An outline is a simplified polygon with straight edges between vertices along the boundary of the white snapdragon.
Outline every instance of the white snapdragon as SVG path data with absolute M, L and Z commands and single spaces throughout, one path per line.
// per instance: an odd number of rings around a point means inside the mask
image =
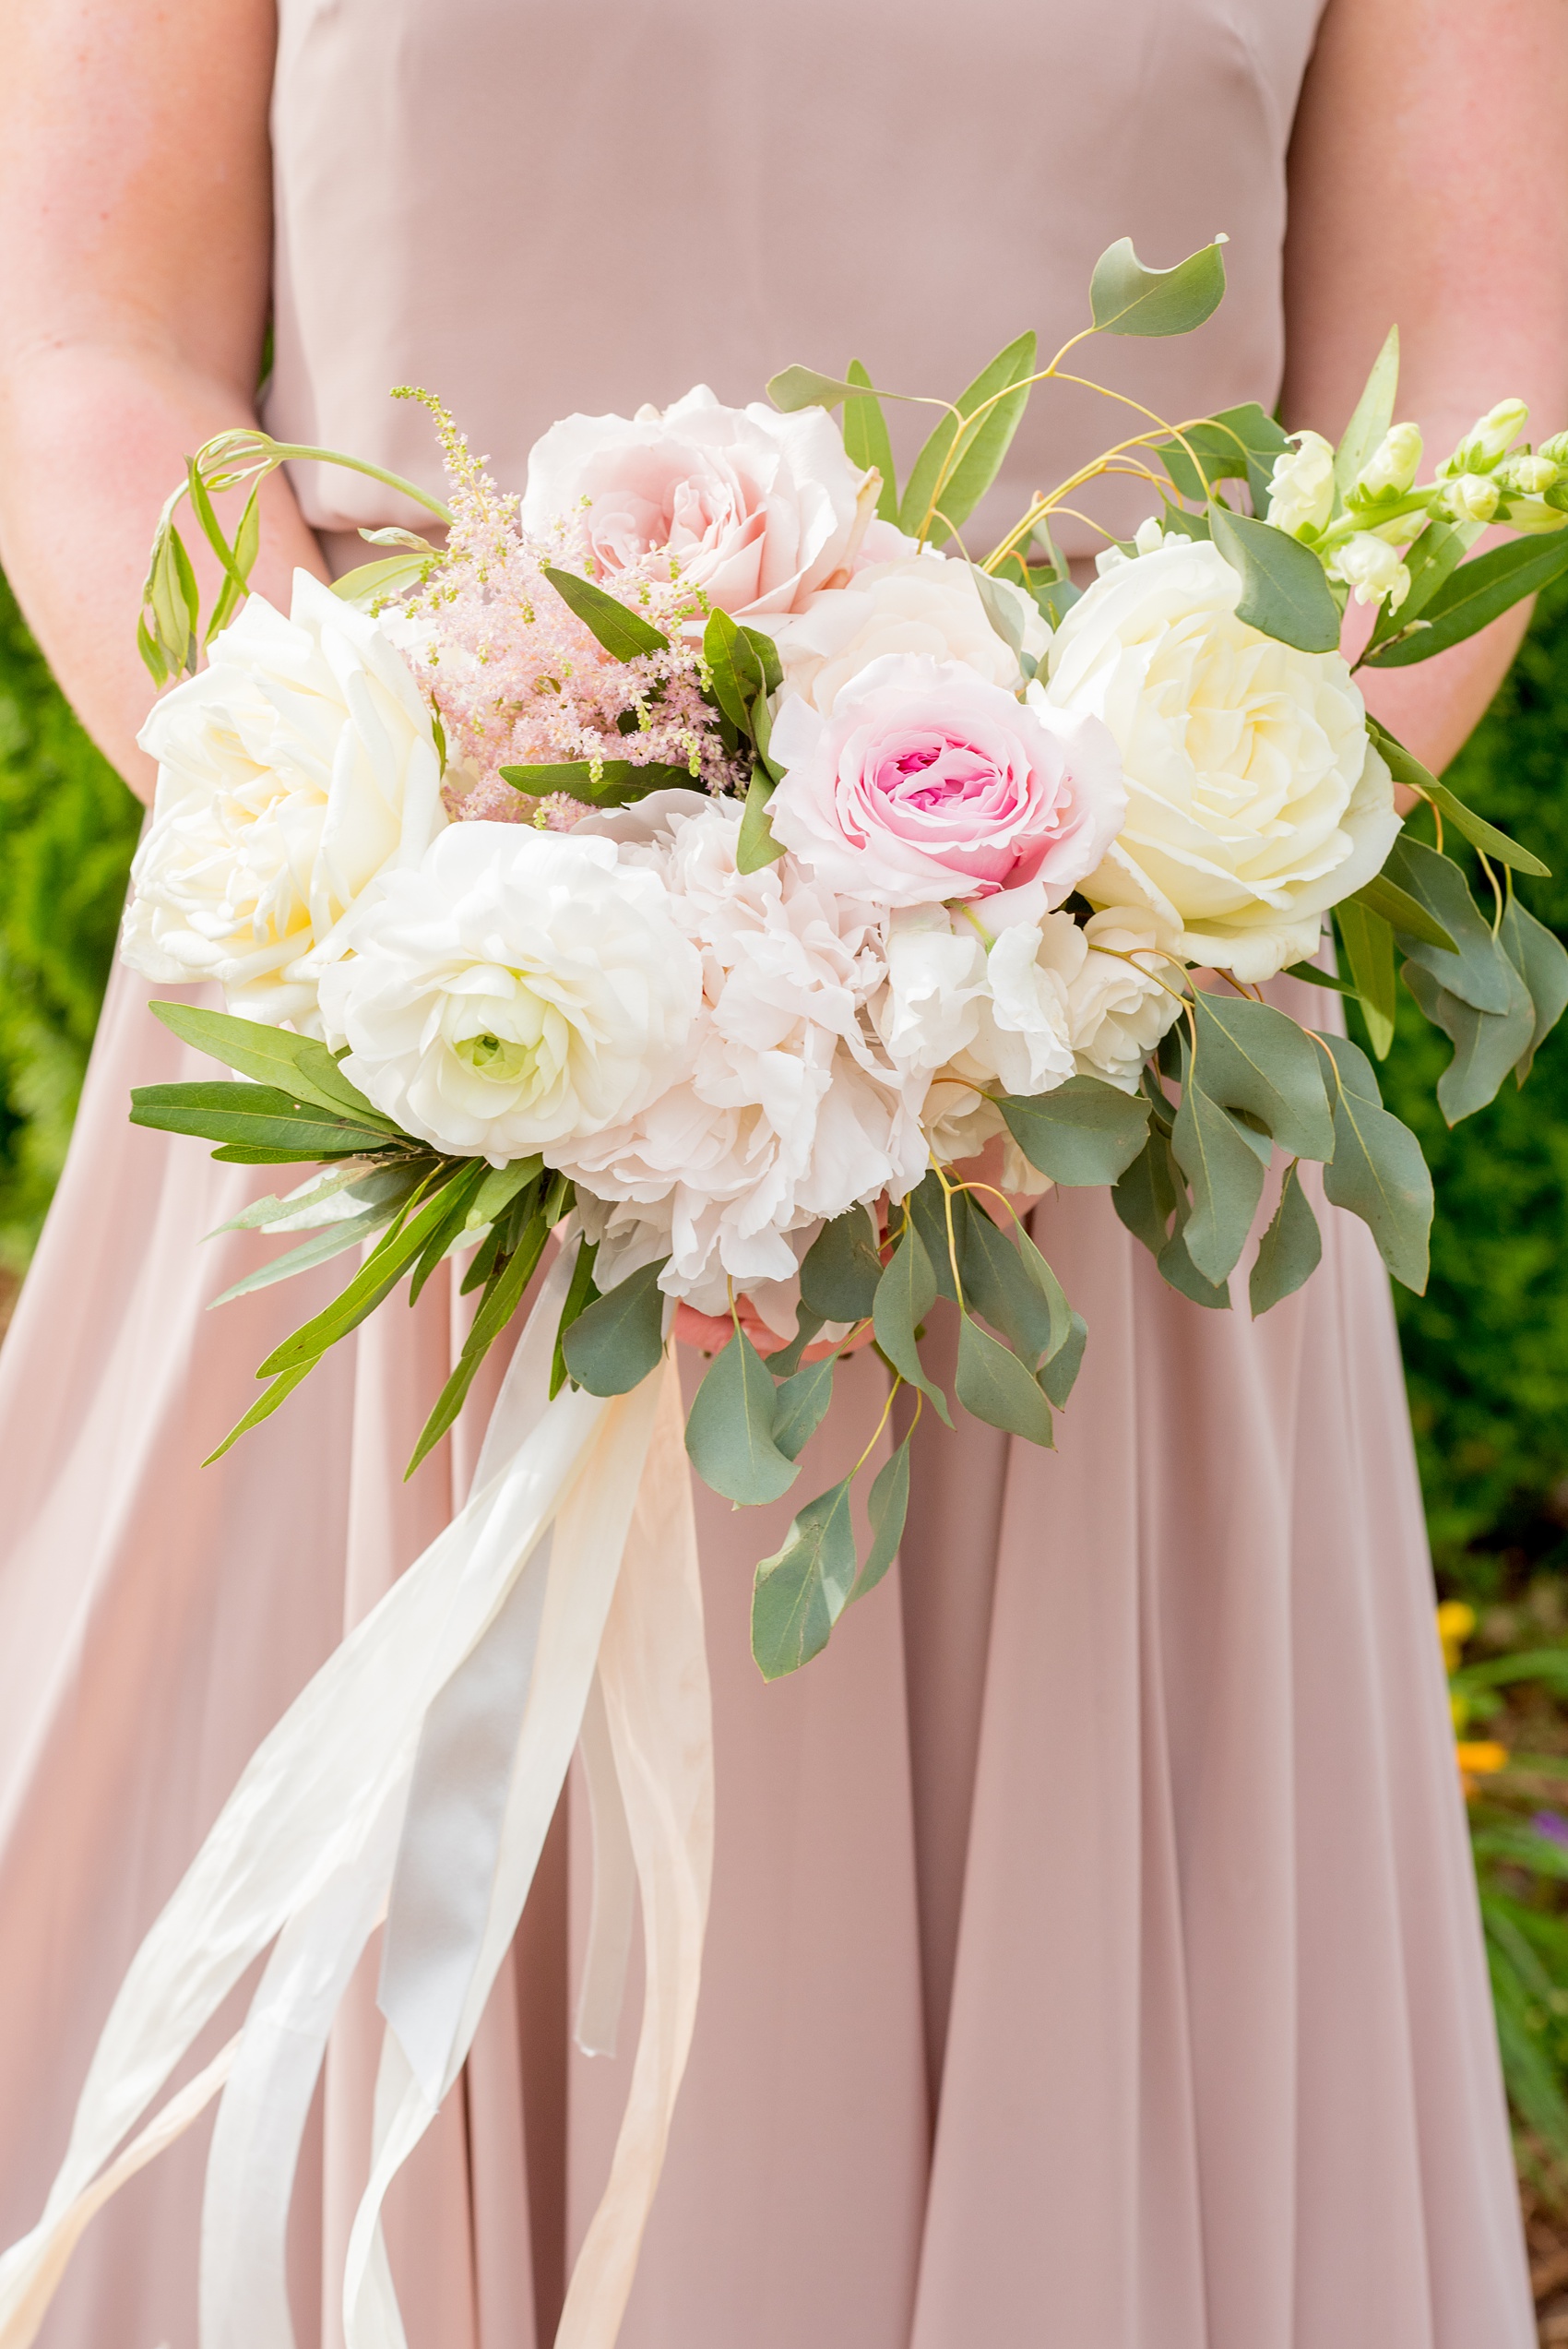
M 1530 414 L 1526 403 L 1515 398 L 1498 403 L 1479 419 L 1439 470 L 1447 476 L 1490 471 L 1505 454 L 1523 431 Z
M 1307 430 L 1293 436 L 1297 447 L 1274 459 L 1267 521 L 1295 537 L 1309 530 L 1317 533 L 1326 527 L 1332 510 L 1334 488 L 1334 450 L 1332 445 L 1318 433 Z
M 1355 534 L 1337 548 L 1329 566 L 1329 574 L 1353 589 L 1359 603 L 1376 604 L 1387 600 L 1390 611 L 1396 611 L 1410 590 L 1410 573 L 1396 548 L 1376 533 L 1362 531 Z
M 1351 490 L 1352 502 L 1358 494 L 1369 500 L 1408 493 L 1415 483 L 1423 450 L 1422 434 L 1415 423 L 1407 422 L 1392 425 L 1372 455 L 1358 475 Z
M 621 865 L 614 843 L 507 825 L 466 821 L 441 834 L 419 867 L 389 874 L 355 924 L 355 952 L 325 973 L 320 1004 L 329 1043 L 349 1045 L 344 1072 L 378 1108 L 438 1150 L 504 1163 L 541 1151 L 554 1157 L 636 1111 L 671 1082 L 688 1053 L 701 1002 L 701 967 L 657 872 Z
M 1443 489 L 1443 504 L 1448 514 L 1456 520 L 1484 523 L 1491 521 L 1496 514 L 1501 499 L 1500 484 L 1495 478 L 1483 473 L 1465 472 L 1449 479 Z
M 157 703 L 139 739 L 160 765 L 151 820 L 137 854 L 120 945 L 124 960 L 146 977 L 164 984 L 217 981 L 232 1013 L 317 1033 L 317 981 L 342 947 L 345 920 L 377 875 L 418 860 L 445 820 L 440 799 L 440 763 L 429 714 L 390 633 L 302 570 L 296 573 L 289 617 L 255 595 L 213 643 L 208 666 Z

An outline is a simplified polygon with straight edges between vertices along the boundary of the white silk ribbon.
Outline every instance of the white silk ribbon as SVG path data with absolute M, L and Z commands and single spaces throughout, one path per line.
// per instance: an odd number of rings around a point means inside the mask
M 712 1851 L 712 1750 L 706 1657 L 678 1377 L 670 1358 L 631 1394 L 604 1401 L 570 1388 L 546 1401 L 556 1316 L 571 1252 L 564 1249 L 525 1330 L 493 1417 L 469 1503 L 329 1659 L 251 1759 L 209 1837 L 132 1962 L 93 2057 L 65 2157 L 37 2226 L 0 2258 L 0 2349 L 30 2349 L 81 2229 L 117 2187 L 181 2134 L 227 2080 L 209 2164 L 203 2223 L 202 2349 L 293 2349 L 285 2281 L 285 2225 L 301 2138 L 333 2015 L 374 1926 L 387 1915 L 381 2000 L 389 2020 L 376 2093 L 371 2179 L 352 2231 L 343 2283 L 349 2349 L 404 2349 L 404 2332 L 379 2226 L 383 2196 L 459 2073 L 526 1899 L 596 1677 L 642 1897 L 648 1983 L 632 2091 L 608 2189 L 575 2272 L 559 2339 L 576 2349 L 612 2349 L 660 2164 L 695 2012 Z M 236 1981 L 275 1943 L 239 2037 L 114 2157 Z

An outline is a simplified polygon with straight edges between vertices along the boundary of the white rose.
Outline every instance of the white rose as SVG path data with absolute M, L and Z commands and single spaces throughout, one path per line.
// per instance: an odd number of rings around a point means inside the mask
M 1265 637 L 1235 618 L 1240 579 L 1210 543 L 1171 542 L 1102 576 L 1071 609 L 1051 642 L 1049 696 L 1058 706 L 1101 718 L 1121 749 L 1129 805 L 1125 824 L 1097 871 L 1079 886 L 1094 905 L 1137 905 L 1156 918 L 1160 942 L 1195 963 L 1229 968 L 1241 980 L 1257 982 L 1316 950 L 1323 912 L 1377 873 L 1399 828 L 1388 770 L 1369 742 L 1362 699 L 1339 653 L 1306 654 Z
M 872 662 L 886 654 L 910 653 L 965 664 L 995 685 L 1016 691 L 1022 682 L 1018 660 L 1008 642 L 992 627 L 968 564 L 935 554 L 921 554 L 861 568 L 847 586 L 821 590 L 808 598 L 796 614 L 767 624 L 780 652 L 785 696 L 800 696 L 825 716 L 831 712 L 839 691 Z M 1048 646 L 1050 630 L 1030 599 L 1003 579 L 991 584 L 1016 610 L 1018 633 L 1025 650 L 1039 661 Z
M 1352 588 L 1360 604 L 1378 603 L 1387 597 L 1390 610 L 1396 611 L 1409 590 L 1410 575 L 1396 549 L 1384 539 L 1371 532 L 1357 532 L 1336 551 L 1328 573 Z
M 1307 528 L 1319 531 L 1326 526 L 1332 510 L 1334 448 L 1320 434 L 1308 430 L 1295 435 L 1296 448 L 1274 459 L 1267 521 L 1295 536 Z
M 1129 1092 L 1136 1091 L 1143 1062 L 1181 1013 L 1181 1001 L 1173 988 L 1178 974 L 1158 949 L 1157 925 L 1140 910 L 1111 906 L 1093 914 L 1080 932 L 1086 949 L 1082 964 L 1068 986 L 1071 1037 L 1078 1073 L 1100 1078 Z
M 704 385 L 662 412 L 646 406 L 633 418 L 574 415 L 553 425 L 531 450 L 521 515 L 525 531 L 542 540 L 556 523 L 584 521 L 591 563 L 603 578 L 638 568 L 667 578 L 675 571 L 737 619 L 792 612 L 813 592 L 846 578 L 874 509 L 875 480 L 850 464 L 833 418 L 818 407 L 783 415 L 756 402 L 741 411 L 723 407 Z
M 440 799 L 440 764 L 429 717 L 408 668 L 383 628 L 303 571 L 296 573 L 289 619 L 255 595 L 212 646 L 209 666 L 157 703 L 138 739 L 160 765 L 151 822 L 136 857 L 120 950 L 130 967 L 162 984 L 217 980 L 235 1014 L 317 1032 L 316 985 L 324 966 L 342 948 L 342 921 L 378 874 L 419 858 L 445 820 Z
M 350 1046 L 344 1072 L 386 1114 L 438 1149 L 502 1163 L 540 1151 L 554 1156 L 641 1108 L 672 1079 L 688 1047 L 701 1001 L 701 963 L 675 921 L 667 890 L 657 872 L 622 864 L 613 841 L 481 822 L 453 825 L 436 840 L 419 868 L 390 873 L 355 926 L 356 952 L 323 975 L 322 1013 L 329 1041 Z

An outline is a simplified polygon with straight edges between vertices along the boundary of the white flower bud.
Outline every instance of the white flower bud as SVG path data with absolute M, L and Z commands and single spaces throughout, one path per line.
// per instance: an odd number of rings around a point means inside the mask
M 1274 526 L 1298 537 L 1307 529 L 1321 532 L 1329 519 L 1333 502 L 1333 447 L 1321 435 L 1307 430 L 1296 435 L 1297 448 L 1276 458 L 1272 471 L 1270 501 L 1266 519 Z
M 1568 431 L 1553 435 L 1542 443 L 1538 453 L 1542 458 L 1561 466 L 1568 465 Z
M 1511 528 L 1525 533 L 1547 533 L 1568 525 L 1568 510 L 1560 510 L 1540 498 L 1526 496 L 1510 499 L 1503 517 Z
M 1158 518 L 1149 516 L 1139 525 L 1134 536 L 1134 543 L 1139 554 L 1147 554 L 1158 551 L 1164 543 L 1164 531 Z
M 1449 482 L 1444 490 L 1443 503 L 1453 519 L 1486 523 L 1495 515 L 1500 499 L 1499 483 L 1490 476 L 1466 471 Z
M 1358 532 L 1337 550 L 1329 566 L 1330 574 L 1353 589 L 1359 603 L 1380 603 L 1386 596 L 1391 612 L 1398 609 L 1410 587 L 1409 572 L 1395 548 L 1372 532 Z
M 1392 492 L 1401 495 L 1414 484 L 1424 447 L 1420 428 L 1411 422 L 1393 425 L 1357 478 L 1351 495 L 1358 492 L 1372 499 Z
M 1538 496 L 1552 485 L 1558 475 L 1558 467 L 1549 458 L 1526 453 L 1508 459 L 1499 469 L 1498 478 L 1507 491 L 1519 493 L 1528 496 Z
M 1526 403 L 1516 399 L 1501 402 L 1478 420 L 1471 431 L 1439 469 L 1443 476 L 1456 477 L 1469 472 L 1489 471 L 1503 457 L 1523 430 L 1530 413 Z

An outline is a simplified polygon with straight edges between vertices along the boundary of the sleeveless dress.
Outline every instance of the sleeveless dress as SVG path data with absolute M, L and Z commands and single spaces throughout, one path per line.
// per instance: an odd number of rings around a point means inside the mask
M 698 1489 L 719 1786 L 712 1921 L 694 2054 L 623 2340 L 637 2349 L 1524 2349 L 1534 2336 L 1495 2045 L 1389 1295 L 1365 1228 L 1325 1207 L 1321 1271 L 1264 1320 L 1203 1311 L 1167 1290 L 1099 1193 L 1042 1201 L 1034 1229 L 1092 1331 L 1085 1370 L 1050 1455 L 972 1424 L 922 1429 L 902 1562 L 798 1678 L 765 1687 L 747 1653 L 750 1569 L 788 1511 L 737 1516 Z M 782 364 L 864 362 L 888 386 L 949 393 L 1029 322 L 1051 349 L 1081 325 L 1093 257 L 1123 233 L 1158 265 L 1227 230 L 1230 296 L 1190 340 L 1095 347 L 1113 380 L 1179 415 L 1277 393 L 1285 152 L 1319 0 L 758 0 L 723 10 L 708 0 L 282 0 L 276 92 L 277 310 L 269 428 L 434 479 L 429 426 L 393 384 L 436 388 L 506 483 L 553 416 L 669 401 L 700 379 L 742 402 Z M 464 1487 L 485 1399 L 409 1486 L 400 1467 L 448 1363 L 457 1308 L 439 1278 L 412 1314 L 391 1306 L 216 1468 L 196 1465 L 252 1395 L 254 1365 L 333 1290 L 336 1267 L 207 1316 L 206 1303 L 269 1252 L 248 1234 L 198 1242 L 267 1183 L 125 1122 L 130 1085 L 209 1072 L 146 1015 L 143 986 L 113 984 L 66 1173 L 0 1365 L 0 2227 L 8 2241 L 37 2215 L 110 1997 L 252 1748 L 339 1638 L 434 1535 Z M 617 2057 L 588 2060 L 568 2043 L 587 1896 L 580 1790 L 573 1790 L 468 2068 L 387 2214 L 412 2349 L 548 2349 L 565 2271 L 603 2180 L 636 2040 L 635 1978 Z M 85 2238 L 42 2337 L 45 2349 L 193 2349 L 203 2128 L 130 2186 Z M 336 2033 L 295 2198 L 292 2282 L 302 2349 L 340 2342 L 334 2283 L 366 2164 L 374 1971 Z M 1091 394 L 1038 395 L 993 505 L 1003 510 L 1112 436 Z M 366 557 L 352 528 L 406 519 L 371 484 L 305 469 L 298 487 L 340 567 Z M 878 1369 L 859 1356 L 801 1489 L 818 1490 L 879 1404 Z

